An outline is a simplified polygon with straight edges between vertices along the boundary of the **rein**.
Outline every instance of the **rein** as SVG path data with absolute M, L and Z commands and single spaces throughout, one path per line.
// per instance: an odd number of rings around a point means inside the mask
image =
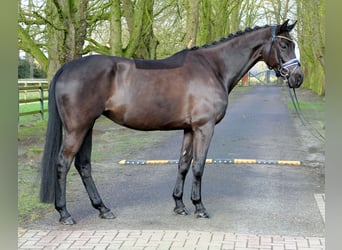
M 317 128 L 316 128 L 306 119 L 305 118 L 301 109 L 299 103 L 296 93 L 295 88 L 293 88 L 293 94 L 290 89 L 289 87 L 289 94 L 291 98 L 292 103 L 295 109 L 296 113 L 300 120 L 302 124 L 314 137 L 322 142 L 325 142 L 325 136 L 323 136 Z
M 291 88 L 293 89 L 293 94 L 291 91 L 289 85 L 289 94 L 293 105 L 295 109 L 296 113 L 304 127 L 317 139 L 323 142 L 325 141 L 325 137 L 320 133 L 317 128 L 313 127 L 311 123 L 308 122 L 305 118 L 301 109 L 299 103 L 296 93 L 295 88 Z M 280 56 L 279 50 L 280 49 L 276 48 L 276 52 L 277 58 L 279 65 L 277 70 L 276 71 L 277 77 L 281 76 L 288 84 L 288 76 L 290 75 L 291 71 L 288 67 L 295 66 L 292 70 L 292 71 L 296 69 L 300 64 L 299 60 L 296 57 L 282 64 L 282 60 Z M 277 36 L 275 35 L 277 26 L 272 26 L 272 38 L 271 45 L 269 50 L 268 61 L 270 58 L 271 52 L 273 45 L 277 38 L 284 39 L 293 42 L 293 40 L 287 37 L 283 36 Z M 272 69 L 274 68 L 270 67 L 268 68 Z

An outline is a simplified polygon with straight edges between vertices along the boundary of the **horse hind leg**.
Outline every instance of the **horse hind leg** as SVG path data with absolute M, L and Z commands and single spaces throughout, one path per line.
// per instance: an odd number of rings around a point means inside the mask
M 81 131 L 77 132 L 66 132 L 61 147 L 57 161 L 57 179 L 55 189 L 55 209 L 59 212 L 60 216 L 60 224 L 71 225 L 76 223 L 74 219 L 71 216 L 66 207 L 66 178 L 70 168 L 73 159 L 81 144 L 86 133 L 86 131 Z
M 192 159 L 193 153 L 192 149 L 193 137 L 193 133 L 190 129 L 189 131 L 184 131 L 184 135 L 180 158 L 178 166 L 178 171 L 177 178 L 173 193 L 173 197 L 175 201 L 175 205 L 174 212 L 179 215 L 188 215 L 189 213 L 185 207 L 184 203 L 183 202 L 183 195 L 184 185 L 185 179 L 190 167 Z
M 105 219 L 114 219 L 115 217 L 113 213 L 105 206 L 99 194 L 93 179 L 91 172 L 91 158 L 92 136 L 92 127 L 87 133 L 81 146 L 75 158 L 75 166 L 79 173 L 81 177 L 82 181 L 89 196 L 92 206 L 100 212 L 99 217 Z

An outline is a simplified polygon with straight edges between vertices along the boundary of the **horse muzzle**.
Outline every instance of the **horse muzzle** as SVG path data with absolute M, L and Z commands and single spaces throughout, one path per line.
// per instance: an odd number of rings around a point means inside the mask
M 298 70 L 299 69 L 295 70 L 299 72 L 292 72 L 288 78 L 287 80 L 288 84 L 289 87 L 292 88 L 299 88 L 303 82 L 304 78 L 304 76 L 301 70 L 300 69 Z
M 292 88 L 299 88 L 301 85 L 304 79 L 304 75 L 301 69 L 299 60 L 295 58 L 294 58 L 283 64 L 279 67 L 277 71 L 277 75 L 282 77 L 285 81 L 287 81 L 289 87 Z

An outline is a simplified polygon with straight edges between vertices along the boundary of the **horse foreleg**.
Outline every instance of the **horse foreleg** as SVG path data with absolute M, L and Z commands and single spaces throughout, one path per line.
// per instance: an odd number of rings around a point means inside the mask
M 201 187 L 202 177 L 204 170 L 205 162 L 208 150 L 213 133 L 214 129 L 214 124 L 208 123 L 201 127 L 197 128 L 194 132 L 194 146 L 193 144 L 194 157 L 192 169 L 194 178 L 193 179 L 191 198 L 192 201 L 195 206 L 195 213 L 196 217 L 201 218 L 209 218 L 209 215 L 206 210 L 202 202 L 201 195 Z
M 91 174 L 91 159 L 92 137 L 92 127 L 88 132 L 75 158 L 75 166 L 79 173 L 81 177 L 83 183 L 89 196 L 92 206 L 100 212 L 99 217 L 106 219 L 114 219 L 115 217 L 113 213 L 105 206 L 99 194 Z
M 183 143 L 182 145 L 181 154 L 178 166 L 178 171 L 177 178 L 173 193 L 173 197 L 175 201 L 175 205 L 174 212 L 177 214 L 184 215 L 188 215 L 188 211 L 187 211 L 183 202 L 183 196 L 184 182 L 190 166 L 192 159 L 193 153 L 192 149 L 193 139 L 193 132 L 191 131 L 184 131 Z

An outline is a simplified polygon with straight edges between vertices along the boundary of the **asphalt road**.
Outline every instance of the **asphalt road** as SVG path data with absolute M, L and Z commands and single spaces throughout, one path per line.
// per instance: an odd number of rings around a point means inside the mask
M 75 230 L 98 229 L 146 229 L 220 231 L 240 233 L 271 234 L 302 236 L 324 236 L 324 224 L 314 194 L 324 193 L 324 182 L 316 169 L 307 167 L 252 165 L 207 165 L 204 173 L 202 191 L 203 202 L 212 218 L 208 219 L 197 219 L 193 216 L 194 208 L 190 200 L 190 193 L 192 176 L 190 171 L 186 182 L 184 197 L 185 204 L 192 214 L 188 216 L 175 216 L 172 211 L 174 206 L 172 192 L 176 177 L 177 165 L 121 166 L 115 162 L 111 164 L 95 163 L 93 168 L 96 182 L 105 204 L 118 216 L 113 220 L 102 220 L 97 217 L 97 211 L 92 208 L 80 180 L 67 189 L 69 193 L 78 192 L 77 196 L 68 201 L 69 210 L 78 223 L 71 228 Z M 216 128 L 207 158 L 248 158 L 282 160 L 304 160 L 308 158 L 308 145 L 302 138 L 299 127 L 294 125 L 281 87 L 257 87 L 243 93 L 237 98 L 230 102 L 226 116 Z M 171 132 L 168 139 L 132 156 L 131 159 L 178 159 L 181 144 L 182 132 Z M 54 211 L 28 226 L 28 228 L 66 230 L 70 228 L 58 224 L 58 214 Z

